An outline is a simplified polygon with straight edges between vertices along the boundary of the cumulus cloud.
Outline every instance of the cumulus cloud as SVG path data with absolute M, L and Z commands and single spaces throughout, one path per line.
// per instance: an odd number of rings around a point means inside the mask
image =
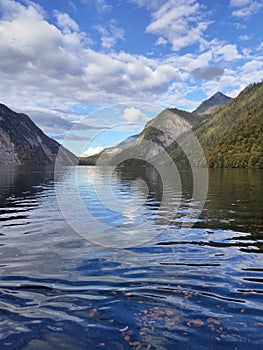
M 263 9 L 263 4 L 261 0 L 230 0 L 230 6 L 234 9 L 232 12 L 232 16 L 242 18 L 247 18 L 259 12 Z
M 209 66 L 211 67 L 197 68 L 192 71 L 192 74 L 195 80 L 203 80 L 207 81 L 212 80 L 221 76 L 224 74 L 224 69 L 220 67 L 214 66 Z
M 237 46 L 232 44 L 227 44 L 223 45 L 218 42 L 215 42 L 215 46 L 213 43 L 212 46 L 212 50 L 215 60 L 220 61 L 228 61 L 226 62 L 234 61 L 238 59 L 241 59 L 242 57 L 238 52 Z
M 137 122 L 149 120 L 149 119 L 146 114 L 141 111 L 140 109 L 132 107 L 130 107 L 125 109 L 122 117 L 125 121 L 130 122 Z
M 129 54 L 124 52 L 107 54 L 94 51 L 90 46 L 89 38 L 79 30 L 78 26 L 67 14 L 56 12 L 57 26 L 49 23 L 41 12 L 31 5 L 25 6 L 11 0 L 3 0 L 0 7 L 3 11 L 3 16 L 0 22 L 0 48 L 1 52 L 0 69 L 0 80 L 8 82 L 9 88 L 8 93 L 3 83 L 0 88 L 0 93 L 4 101 L 12 105 L 19 104 L 18 98 L 22 99 L 24 105 L 34 100 L 46 105 L 65 106 L 71 101 L 78 103 L 105 103 L 122 101 L 124 97 L 133 100 L 144 100 L 167 90 L 170 82 L 177 81 L 181 79 L 179 70 L 175 67 L 154 59 L 149 59 L 143 56 Z M 116 35 L 114 39 L 104 40 L 104 46 L 109 47 L 114 44 L 112 40 L 116 40 Z M 115 34 L 120 38 L 122 34 Z
M 203 20 L 204 16 L 203 10 L 198 2 L 194 0 L 181 0 L 155 1 L 133 0 L 140 7 L 145 6 L 151 13 L 152 19 L 150 24 L 146 27 L 146 32 L 156 35 L 158 38 L 156 42 L 157 45 L 164 44 L 166 40 L 171 44 L 174 51 L 178 51 L 193 44 L 200 44 L 204 45 L 206 41 L 204 37 L 204 33 L 209 25 L 211 23 Z
M 66 113 L 72 105 L 105 105 L 109 103 L 120 103 L 139 102 L 158 103 L 167 106 L 171 105 L 193 107 L 185 96 L 196 88 L 192 83 L 192 78 L 202 79 L 202 89 L 221 90 L 229 85 L 233 89 L 257 79 L 262 72 L 255 70 L 249 73 L 247 69 L 242 72 L 242 66 L 245 62 L 236 45 L 218 41 L 207 42 L 204 36 L 208 23 L 204 21 L 203 9 L 196 0 L 134 0 L 138 6 L 144 6 L 150 13 L 150 21 L 146 31 L 156 36 L 158 45 L 171 44 L 174 50 L 173 54 L 152 58 L 142 55 L 113 50 L 114 46 L 123 34 L 115 32 L 115 37 L 109 38 L 117 27 L 113 21 L 100 27 L 105 52 L 99 52 L 95 50 L 89 37 L 68 14 L 57 11 L 49 15 L 39 6 L 27 1 L 25 6 L 14 0 L 0 0 L 0 91 L 1 101 L 14 109 L 33 112 L 32 117 L 45 131 L 68 130 L 72 127 L 85 127 L 80 124 L 74 126 L 75 120 L 72 115 Z M 175 51 L 193 44 L 202 44 L 202 51 L 186 52 L 180 55 Z M 99 117 L 90 120 L 86 128 L 93 129 Z M 245 59 L 260 61 L 260 57 L 252 57 L 252 53 Z M 35 108 L 40 105 L 48 107 L 46 111 Z M 54 14 L 55 21 L 51 24 L 48 19 Z M 226 69 L 221 76 L 218 67 Z M 55 109 L 65 113 L 54 113 Z M 261 54 L 259 45 L 257 55 Z M 214 79 L 212 84 L 210 79 Z
M 96 28 L 99 33 L 100 33 L 101 37 L 101 43 L 103 48 L 106 49 L 110 49 L 120 40 L 124 40 L 124 31 L 122 28 L 118 27 L 113 23 L 115 22 L 111 22 L 108 26 L 98 25 Z
M 85 151 L 81 154 L 81 157 L 87 157 L 100 153 L 102 151 L 103 151 L 104 148 L 100 146 L 95 146 L 97 147 L 90 147 Z
M 70 17 L 67 13 L 62 13 L 58 11 L 55 11 L 55 14 L 57 19 L 57 23 L 58 25 L 62 30 L 65 34 L 70 34 L 70 33 L 75 31 L 77 32 L 79 31 L 79 27 L 77 23 L 72 19 Z
M 252 73 L 256 71 L 261 72 L 259 71 L 263 71 L 263 61 L 261 60 L 253 60 L 249 62 L 248 62 L 242 67 L 242 71 L 245 73 Z

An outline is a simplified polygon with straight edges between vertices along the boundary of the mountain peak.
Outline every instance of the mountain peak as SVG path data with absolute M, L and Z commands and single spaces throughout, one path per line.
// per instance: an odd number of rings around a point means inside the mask
M 198 114 L 203 114 L 208 113 L 211 108 L 212 108 L 223 105 L 231 100 L 231 98 L 223 94 L 222 92 L 218 91 L 208 99 L 202 102 L 200 105 L 193 113 Z

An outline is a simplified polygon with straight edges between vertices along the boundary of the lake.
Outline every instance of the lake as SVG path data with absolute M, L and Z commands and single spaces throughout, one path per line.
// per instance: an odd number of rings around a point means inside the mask
M 70 167 L 60 170 L 54 178 L 53 169 L 5 168 L 0 170 L 0 263 L 1 267 L 0 336 L 0 348 L 29 350 L 42 349 L 89 349 L 179 349 L 263 349 L 263 190 L 263 171 L 246 169 L 210 169 L 209 174 L 209 188 L 204 208 L 193 195 L 193 178 L 189 171 L 182 171 L 180 187 L 177 181 L 164 184 L 158 173 L 149 167 L 135 168 L 118 168 L 110 181 L 105 169 L 92 167 Z M 163 199 L 164 187 L 168 198 Z

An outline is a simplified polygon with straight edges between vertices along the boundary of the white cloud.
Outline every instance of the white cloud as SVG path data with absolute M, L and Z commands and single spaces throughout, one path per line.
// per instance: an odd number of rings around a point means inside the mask
M 203 37 L 205 28 L 198 29 L 201 9 L 196 0 L 156 1 L 137 0 L 136 3 L 147 7 L 152 15 L 151 30 L 155 31 L 160 44 L 169 43 L 178 48 L 190 43 L 204 43 L 204 51 L 179 55 L 176 51 L 169 55 L 151 58 L 141 55 L 135 55 L 122 51 L 118 52 L 111 49 L 109 53 L 95 51 L 88 36 L 80 31 L 78 25 L 68 14 L 56 12 L 57 24 L 49 23 L 43 10 L 39 6 L 23 5 L 13 0 L 1 0 L 0 5 L 1 16 L 0 21 L 0 91 L 1 101 L 14 109 L 32 112 L 36 121 L 40 122 L 43 115 L 42 125 L 48 131 L 52 129 L 52 123 L 65 130 L 70 127 L 63 119 L 73 122 L 68 114 L 50 114 L 45 121 L 44 111 L 39 110 L 37 106 L 49 106 L 44 110 L 57 110 L 68 111 L 71 105 L 98 105 L 110 103 L 121 103 L 138 102 L 157 103 L 164 106 L 186 106 L 193 109 L 193 103 L 187 100 L 187 94 L 195 91 L 197 87 L 193 82 L 193 71 L 205 80 L 199 88 L 211 94 L 208 90 L 229 88 L 235 90 L 247 83 L 257 80 L 262 73 L 252 66 L 249 74 L 246 67 L 242 70 L 242 66 L 249 61 L 260 61 L 262 48 L 253 49 L 254 54 L 247 52 L 247 57 L 241 56 L 239 48 L 235 45 L 214 40 L 208 44 Z M 105 31 L 104 47 L 110 49 L 114 43 L 110 37 L 112 22 L 103 27 Z M 99 123 L 98 117 L 90 123 L 95 125 Z M 113 40 L 120 40 L 122 35 L 118 34 Z M 208 67 L 221 67 L 219 71 Z M 212 82 L 208 81 L 211 77 L 217 78 Z M 167 22 L 162 20 L 162 15 L 166 18 Z M 196 31 L 196 37 L 190 37 Z M 178 12 L 172 9 L 173 4 Z
M 261 60 L 253 60 L 251 61 L 246 63 L 242 68 L 243 73 L 252 73 L 256 71 L 261 72 L 263 71 L 263 61 Z
M 0 81 L 5 82 L 0 87 L 1 100 L 13 106 L 21 106 L 21 99 L 24 107 L 31 104 L 32 100 L 38 101 L 38 103 L 62 108 L 66 108 L 71 103 L 108 103 L 113 101 L 116 103 L 125 100 L 143 100 L 153 99 L 155 95 L 165 92 L 170 83 L 181 79 L 179 70 L 174 66 L 155 59 L 149 59 L 143 56 L 136 56 L 124 52 L 107 54 L 97 52 L 90 48 L 88 38 L 80 31 L 75 22 L 67 15 L 56 12 L 57 19 L 63 29 L 49 23 L 35 7 L 22 5 L 10 0 L 4 0 L 1 5 L 5 17 L 0 20 L 0 48 L 1 52 L 0 69 Z M 6 88 L 7 82 L 9 87 L 8 92 Z
M 144 6 L 151 12 L 152 20 L 150 24 L 146 27 L 146 32 L 156 35 L 158 37 L 156 43 L 158 45 L 168 42 L 171 44 L 174 51 L 178 51 L 193 44 L 199 44 L 206 45 L 206 40 L 204 37 L 204 33 L 210 23 L 209 21 L 204 21 L 204 11 L 196 0 L 178 0 L 158 1 L 159 6 L 155 6 L 157 2 L 140 0 L 133 0 L 140 7 Z
M 100 146 L 95 146 L 97 147 L 90 147 L 85 151 L 81 154 L 81 157 L 87 157 L 100 153 L 104 148 Z
M 77 32 L 79 31 L 79 27 L 77 23 L 72 19 L 70 17 L 67 13 L 61 13 L 57 11 L 55 11 L 55 13 L 57 20 L 58 26 L 62 29 L 63 33 L 68 34 L 75 31 Z
M 130 122 L 137 122 L 149 120 L 149 119 L 146 114 L 141 111 L 140 109 L 132 107 L 130 107 L 125 109 L 122 117 L 125 121 Z
M 159 37 L 156 42 L 156 45 L 166 45 L 168 43 L 167 40 L 162 37 Z
M 238 52 L 237 46 L 232 44 L 227 44 L 223 45 L 220 43 L 216 41 L 215 40 L 215 45 L 212 45 L 212 50 L 215 60 L 219 61 L 223 60 L 228 62 L 237 60 L 242 58 L 242 57 Z
M 263 4 L 261 0 L 230 0 L 230 6 L 235 9 L 232 12 L 232 16 L 242 18 L 247 18 L 259 12 L 263 9 Z
M 124 31 L 122 28 L 118 27 L 113 23 L 115 22 L 111 22 L 109 25 L 109 26 L 98 25 L 96 28 L 101 35 L 101 43 L 103 48 L 106 49 L 111 49 L 118 41 L 119 40 L 124 40 Z

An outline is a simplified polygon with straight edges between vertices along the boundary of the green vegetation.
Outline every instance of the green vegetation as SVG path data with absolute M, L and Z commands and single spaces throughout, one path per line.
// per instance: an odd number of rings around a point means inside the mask
M 192 128 L 205 154 L 208 166 L 213 168 L 217 167 L 234 168 L 263 168 L 263 82 L 255 84 L 252 84 L 240 93 L 238 97 L 220 107 L 216 107 L 205 121 L 198 124 Z M 187 133 L 180 135 L 181 147 L 175 141 L 165 150 L 168 152 L 179 167 L 188 167 L 190 158 L 192 163 L 199 167 L 204 165 L 198 157 L 198 152 L 191 146 L 191 142 Z M 153 141 L 159 134 L 154 134 L 153 130 L 149 130 Z M 188 158 L 186 155 L 187 149 Z
M 251 85 L 241 92 L 239 96 L 215 111 L 211 119 L 193 129 L 206 155 L 207 161 L 209 167 L 227 167 L 242 168 L 246 167 L 251 168 L 263 168 L 263 82 Z

